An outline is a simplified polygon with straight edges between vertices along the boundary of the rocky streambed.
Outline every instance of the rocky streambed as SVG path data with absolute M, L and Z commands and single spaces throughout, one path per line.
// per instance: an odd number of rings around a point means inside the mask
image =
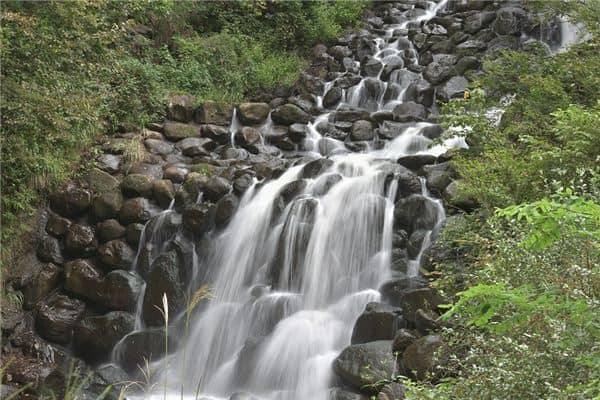
M 134 380 L 147 360 L 159 385 L 166 381 L 174 399 L 181 389 L 191 396 L 198 391 L 208 398 L 362 399 L 375 394 L 379 400 L 404 398 L 402 384 L 384 382 L 399 374 L 418 379 L 439 373 L 432 356 L 442 345 L 438 307 L 446 302 L 419 273 L 432 264 L 422 258 L 444 222 L 445 209 L 470 211 L 477 200 L 458 195 L 458 177 L 449 163 L 455 151 L 467 145 L 459 137 L 438 141 L 444 130 L 437 122 L 438 103 L 464 96 L 470 74 L 477 73 L 484 58 L 502 50 L 532 45 L 538 38 L 557 44 L 556 29 L 540 30 L 537 19 L 515 2 L 405 0 L 374 3 L 365 20 L 364 28 L 340 38 L 332 46 L 318 45 L 312 49 L 313 63 L 293 87 L 282 87 L 239 105 L 198 102 L 191 95 L 173 96 L 168 103 L 166 120 L 107 138 L 93 150 L 95 167 L 50 195 L 33 251 L 20 258 L 8 283 L 23 293 L 24 313 L 4 314 L 4 357 L 14 359 L 7 369 L 11 384 L 32 384 L 32 394 L 47 388 L 62 391 L 70 368 L 95 371 L 85 390 L 100 393 L 106 384 Z M 167 336 L 161 311 L 166 293 L 170 318 Z M 212 288 L 213 298 L 193 297 L 205 284 Z

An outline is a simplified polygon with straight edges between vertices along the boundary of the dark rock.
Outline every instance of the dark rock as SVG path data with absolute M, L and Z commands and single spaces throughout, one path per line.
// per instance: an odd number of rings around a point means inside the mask
M 392 280 L 385 283 L 381 286 L 379 290 L 382 296 L 382 300 L 392 305 L 396 306 L 400 306 L 400 299 L 405 292 L 410 289 L 424 288 L 428 286 L 427 281 L 422 278 L 415 277 L 413 278 L 404 278 Z
M 233 112 L 233 107 L 229 105 L 222 105 L 212 101 L 206 101 L 195 110 L 194 119 L 197 123 L 204 124 L 212 124 L 216 125 L 227 126 L 231 123 Z
M 151 180 L 162 179 L 163 174 L 163 170 L 161 164 L 151 164 L 143 162 L 139 162 L 132 165 L 131 166 L 128 173 L 131 174 L 139 174 L 144 175 L 151 179 Z
M 334 122 L 339 122 L 341 121 L 354 123 L 355 121 L 362 120 L 370 120 L 370 114 L 368 111 L 360 109 L 347 109 L 345 110 L 337 110 L 334 115 Z
M 297 143 L 301 142 L 306 137 L 307 133 L 307 125 L 303 124 L 296 123 L 289 126 L 288 134 L 291 140 Z
M 422 79 L 412 82 L 407 88 L 403 98 L 406 102 L 406 100 L 410 100 L 427 107 L 431 107 L 433 105 L 435 89 L 426 81 Z
M 228 180 L 224 178 L 217 176 L 213 176 L 206 182 L 203 188 L 203 198 L 210 201 L 214 203 L 216 202 L 231 191 L 232 187 Z
M 364 76 L 377 77 L 383 66 L 381 62 L 378 60 L 373 58 L 369 58 L 366 62 L 361 63 L 361 71 L 363 75 Z
M 455 53 L 460 56 L 474 56 L 478 54 L 487 48 L 487 43 L 477 40 L 468 40 L 456 46 Z M 450 76 L 448 75 L 446 78 Z M 442 81 L 438 82 L 439 83 Z
M 97 241 L 94 232 L 91 227 L 77 224 L 72 224 L 67 233 L 65 241 L 65 249 L 71 254 L 79 256 L 88 256 L 94 253 L 97 247 Z
M 437 93 L 441 100 L 446 102 L 453 98 L 462 98 L 464 95 L 464 93 L 468 86 L 469 82 L 465 77 L 461 76 L 456 76 L 451 78 L 446 82 L 441 90 Z
M 190 157 L 205 155 L 209 155 L 211 150 L 215 148 L 215 142 L 208 138 L 203 138 L 189 137 L 177 142 L 176 146 L 180 149 L 183 155 Z
M 441 328 L 441 324 L 438 321 L 438 316 L 430 312 L 427 312 L 421 309 L 418 309 L 415 314 L 415 319 L 414 323 L 417 330 L 425 333 L 439 330 Z
M 114 239 L 118 239 L 124 237 L 126 231 L 125 227 L 120 224 L 116 219 L 109 219 L 98 223 L 96 228 L 99 240 L 103 243 Z
M 390 56 L 384 57 L 384 64 L 385 64 L 381 73 L 381 79 L 387 81 L 390 77 L 392 72 L 403 67 L 404 63 L 402 58 L 394 55 Z
M 417 258 L 421 250 L 424 241 L 427 235 L 428 231 L 419 229 L 413 232 L 410 235 L 406 245 L 406 249 L 408 258 L 413 260 Z
M 351 140 L 355 141 L 372 140 L 375 136 L 374 129 L 370 121 L 362 120 L 358 120 L 353 123 L 350 136 Z
M 302 171 L 299 176 L 304 179 L 309 178 L 315 178 L 327 170 L 333 165 L 333 161 L 329 159 L 325 158 L 321 158 L 308 162 L 302 169 Z
M 166 139 L 172 141 L 176 142 L 184 139 L 190 137 L 199 137 L 201 133 L 201 130 L 199 126 L 197 126 L 176 122 L 167 121 L 164 126 L 164 134 Z
M 46 232 L 53 236 L 58 237 L 63 237 L 66 233 L 71 224 L 70 220 L 62 217 L 50 211 L 48 214 L 48 219 L 46 225 Z
M 24 308 L 29 309 L 52 292 L 57 287 L 60 282 L 61 276 L 61 269 L 52 263 L 48 263 L 26 282 L 23 290 Z
M 493 22 L 496 17 L 496 13 L 491 11 L 492 12 L 480 12 L 474 13 L 468 16 L 464 20 L 464 31 L 470 34 L 473 34 L 488 26 Z
M 50 341 L 61 344 L 68 344 L 71 340 L 74 326 L 82 317 L 85 310 L 85 304 L 79 300 L 70 298 L 64 295 L 53 295 L 47 302 L 39 304 L 36 314 L 35 326 L 38 333 L 44 338 Z
M 216 125 L 208 124 L 203 126 L 202 131 L 203 135 L 211 139 L 220 144 L 231 144 L 231 133 L 228 128 Z
M 127 243 L 122 240 L 112 240 L 98 247 L 98 253 L 99 259 L 103 266 L 109 270 L 122 269 L 126 269 L 130 268 L 135 258 L 135 251 Z
M 102 289 L 102 279 L 101 274 L 88 260 L 82 259 L 77 259 L 66 263 L 64 268 L 65 276 L 65 289 L 71 293 L 91 300 L 95 300 L 100 296 Z
M 157 180 L 153 182 L 153 190 L 152 188 L 153 195 L 158 204 L 163 208 L 168 208 L 175 195 L 175 189 L 172 181 L 167 179 L 162 180 Z
M 141 276 L 134 272 L 121 270 L 115 270 L 106 274 L 103 281 L 100 294 L 97 299 L 98 302 L 109 310 L 115 310 L 132 312 L 136 311 L 137 303 L 143 288 L 144 282 Z
M 468 212 L 473 210 L 478 206 L 477 200 L 463 190 L 461 190 L 461 180 L 455 180 L 448 184 L 448 186 L 444 189 L 443 193 L 443 197 L 447 203 L 454 207 Z
M 204 204 L 192 204 L 183 210 L 183 227 L 187 232 L 198 235 L 202 235 L 211 229 L 212 225 L 212 217 L 210 208 Z
M 409 232 L 409 234 L 417 230 L 430 230 L 434 228 L 438 218 L 438 210 L 436 204 L 431 200 L 419 194 L 414 194 L 400 200 L 395 204 L 394 217 L 394 222 L 396 226 Z
M 424 121 L 427 117 L 427 112 L 426 108 L 422 105 L 414 102 L 404 102 L 396 106 L 393 111 L 394 120 L 400 122 L 419 121 Z
M 435 311 L 441 305 L 447 303 L 438 293 L 435 289 L 427 287 L 427 288 L 408 289 L 403 292 L 400 297 L 399 305 L 402 309 L 407 320 L 414 322 L 416 313 L 420 309 L 428 311 Z
M 74 345 L 75 351 L 88 361 L 95 362 L 104 361 L 110 358 L 110 354 L 113 348 L 123 337 L 134 329 L 135 322 L 135 318 L 132 314 L 120 311 L 114 311 L 101 316 L 87 317 L 80 321 L 74 328 Z
M 51 236 L 45 236 L 39 241 L 36 253 L 38 258 L 42 261 L 47 262 L 51 262 L 55 264 L 62 265 L 64 260 L 61 250 L 59 240 Z
M 427 186 L 430 191 L 436 195 L 442 194 L 445 189 L 453 180 L 454 172 L 448 163 L 439 163 L 441 164 L 430 165 L 423 168 L 427 179 Z
M 128 243 L 135 248 L 139 245 L 140 238 L 144 228 L 144 225 L 139 223 L 134 223 L 127 225 L 125 235 L 127 243 Z
M 352 51 L 346 46 L 341 46 L 337 45 L 330 48 L 329 47 L 328 53 L 336 59 L 336 60 L 341 61 L 346 57 L 348 57 L 352 55 Z
M 244 148 L 250 152 L 256 154 L 259 152 L 258 147 L 262 142 L 262 136 L 259 130 L 251 127 L 243 127 L 240 131 L 235 134 L 235 139 L 236 143 Z
M 267 118 L 270 111 L 269 105 L 265 103 L 243 103 L 238 106 L 237 112 L 238 111 L 237 115 L 241 123 L 245 125 L 257 125 L 263 123 Z
M 100 154 L 96 159 L 96 164 L 99 169 L 108 173 L 113 174 L 118 172 L 120 168 L 120 165 L 122 157 L 118 155 L 108 154 Z
M 159 310 L 163 308 L 163 295 L 167 296 L 169 312 L 175 315 L 185 306 L 185 284 L 182 261 L 180 257 L 176 251 L 170 251 L 159 255 L 152 264 L 152 268 L 146 290 L 144 295 L 143 308 L 143 317 L 146 324 L 150 326 L 163 326 L 165 322 L 161 313 Z
M 50 195 L 50 204 L 53 210 L 59 214 L 66 217 L 74 217 L 82 214 L 91 206 L 91 193 L 87 190 L 71 184 L 64 188 L 60 189 Z
M 120 208 L 119 215 L 119 219 L 121 223 L 126 224 L 137 222 L 145 222 L 151 218 L 151 214 L 148 202 L 146 199 L 139 197 L 125 200 Z
M 130 174 L 123 179 L 121 183 L 121 189 L 124 195 L 130 197 L 150 197 L 152 194 L 152 181 L 147 176 L 139 174 Z
M 113 190 L 117 189 L 119 185 L 119 181 L 108 173 L 94 167 L 86 176 L 86 180 L 88 183 L 90 188 L 96 193 L 102 193 Z
M 417 175 L 411 171 L 409 169 L 398 164 L 393 164 L 389 163 L 381 166 L 379 168 L 386 177 L 386 181 L 391 182 L 392 178 L 396 180 L 398 185 L 396 198 L 402 197 L 421 192 L 421 183 Z
M 226 148 L 221 154 L 221 158 L 225 160 L 245 160 L 249 158 L 249 153 L 247 150 L 240 148 Z
M 450 77 L 454 74 L 454 70 L 452 66 L 447 65 L 434 61 L 427 66 L 424 72 L 425 79 L 435 85 L 441 83 Z M 461 44 L 459 47 L 463 45 Z
M 271 114 L 271 118 L 275 123 L 285 125 L 290 125 L 296 123 L 300 123 L 307 124 L 310 120 L 310 115 L 301 109 L 297 106 L 293 104 L 285 104 L 273 110 Z
M 164 178 L 174 183 L 182 183 L 185 179 L 186 175 L 188 174 L 189 170 L 183 166 L 177 165 L 172 165 L 165 168 L 164 173 Z M 156 192 L 155 195 L 156 197 Z
M 342 96 L 342 90 L 340 87 L 334 86 L 327 92 L 323 98 L 323 107 L 328 108 L 330 108 L 334 106 L 341 100 Z
M 169 97 L 167 104 L 167 118 L 171 120 L 182 122 L 190 122 L 193 117 L 193 113 L 196 101 L 194 97 L 189 95 L 177 95 Z
M 406 387 L 402 383 L 396 382 L 391 382 L 393 383 L 386 384 L 379 392 L 375 400 L 405 400 Z
M 94 217 L 98 220 L 100 220 L 117 217 L 122 206 L 123 202 L 123 198 L 121 193 L 116 191 L 112 192 L 103 193 L 96 197 L 93 203 L 92 210 Z
M 398 353 L 402 354 L 418 337 L 414 332 L 405 328 L 402 328 L 397 331 L 394 337 L 392 346 L 392 350 L 394 353 Z
M 218 228 L 222 228 L 227 225 L 233 216 L 238 206 L 239 202 L 237 198 L 234 194 L 230 193 L 221 198 L 216 204 L 215 215 L 215 223 Z
M 412 155 L 409 155 L 401 157 L 396 161 L 403 166 L 412 170 L 417 170 L 423 166 L 426 165 L 435 163 L 437 157 L 432 155 L 426 154 L 416 154 Z
M 234 179 L 233 183 L 233 187 L 235 192 L 240 195 L 244 193 L 247 189 L 253 185 L 253 177 L 248 174 L 244 174 Z
M 488 43 L 488 48 L 485 55 L 494 55 L 500 52 L 507 50 L 518 50 L 520 43 L 520 39 L 516 36 L 499 36 Z
M 422 380 L 426 378 L 428 374 L 433 372 L 435 367 L 435 352 L 443 344 L 441 336 L 437 335 L 429 335 L 416 340 L 404 352 L 402 358 L 402 365 L 405 371 L 420 380 Z
M 353 73 L 347 73 L 337 79 L 334 84 L 335 87 L 339 87 L 342 89 L 347 89 L 354 86 L 358 84 L 362 79 L 360 76 Z
M 165 336 L 165 332 L 164 328 L 155 328 L 134 332 L 128 335 L 118 344 L 116 351 L 118 363 L 122 366 L 124 370 L 131 374 L 139 373 L 140 369 L 145 367 L 145 363 L 154 361 L 165 356 L 165 338 L 167 345 L 167 351 L 175 351 L 177 344 L 177 338 L 172 335 Z
M 360 315 L 355 324 L 352 334 L 351 343 L 354 344 L 370 342 L 381 340 L 390 340 L 394 338 L 394 333 L 404 325 L 400 309 L 378 303 L 368 303 L 364 312 Z
M 396 361 L 391 352 L 391 341 L 377 341 L 368 343 L 352 345 L 345 348 L 335 360 L 333 366 L 336 373 L 346 384 L 358 390 L 364 390 L 370 393 L 376 393 L 375 383 L 384 380 L 389 379 L 396 370 L 395 365 Z

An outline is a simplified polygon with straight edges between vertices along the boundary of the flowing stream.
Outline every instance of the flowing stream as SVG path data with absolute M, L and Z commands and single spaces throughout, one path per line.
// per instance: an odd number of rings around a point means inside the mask
M 454 139 L 435 146 L 422 132 L 430 123 L 418 123 L 378 148 L 370 148 L 362 153 L 349 153 L 337 139 L 322 136 L 316 128 L 319 123 L 328 120 L 330 114 L 325 110 L 310 126 L 303 152 L 307 155 L 324 157 L 316 161 L 299 163 L 274 180 L 256 183 L 244 194 L 236 213 L 226 229 L 211 240 L 209 255 L 202 260 L 191 260 L 195 270 L 206 268 L 214 297 L 193 316 L 177 352 L 152 366 L 160 371 L 156 378 L 156 399 L 163 399 L 163 384 L 167 386 L 167 399 L 220 399 L 239 398 L 307 400 L 329 398 L 333 359 L 349 344 L 354 323 L 367 303 L 381 299 L 377 288 L 394 274 L 417 275 L 420 255 L 428 245 L 431 232 L 427 233 L 418 256 L 409 262 L 406 271 L 394 272 L 391 267 L 394 206 L 397 196 L 397 181 L 386 179 L 385 169 L 402 155 L 415 154 L 440 155 L 450 147 L 466 147 L 463 139 Z M 358 107 L 369 111 L 390 110 L 401 102 L 408 84 L 421 75 L 404 68 L 394 70 L 386 82 L 372 76 L 345 90 L 339 107 Z M 385 33 L 374 41 L 377 47 L 375 58 L 385 65 L 396 60 L 402 51 L 415 51 L 405 36 L 407 24 L 429 19 L 445 6 L 445 0 L 438 3 L 429 2 L 426 12 L 402 24 L 386 26 Z M 430 197 L 422 181 L 424 196 L 432 203 L 436 228 L 445 218 L 440 202 Z M 160 235 L 160 226 L 146 228 L 145 235 L 152 235 L 158 251 L 164 235 Z M 234 116 L 230 129 L 235 130 L 239 125 Z M 268 122 L 262 131 L 268 136 L 270 127 Z M 176 212 L 168 210 L 163 213 L 163 219 Z M 237 397 L 241 391 L 253 397 Z

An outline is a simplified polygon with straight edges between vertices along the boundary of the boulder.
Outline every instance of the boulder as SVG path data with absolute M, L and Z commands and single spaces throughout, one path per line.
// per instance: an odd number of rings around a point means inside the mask
M 219 144 L 231 144 L 231 133 L 228 128 L 216 125 L 210 124 L 206 124 L 208 125 L 203 125 L 202 130 L 203 136 L 207 137 L 213 140 Z
M 444 189 L 443 193 L 443 197 L 446 202 L 454 207 L 468 212 L 473 210 L 478 206 L 477 200 L 463 190 L 461 188 L 461 180 L 455 180 L 448 184 L 448 186 Z
M 66 263 L 64 267 L 65 279 L 65 289 L 69 292 L 73 294 L 87 299 L 94 300 L 98 299 L 102 291 L 102 278 L 101 274 L 90 261 L 83 259 L 77 259 Z
M 243 103 L 238 106 L 237 111 L 237 115 L 241 123 L 245 125 L 258 125 L 263 123 L 267 118 L 270 112 L 270 106 L 265 103 Z
M 103 315 L 84 318 L 74 327 L 74 350 L 88 362 L 99 362 L 109 360 L 111 352 L 114 347 L 123 337 L 134 329 L 135 323 L 135 317 L 130 313 L 119 311 L 114 311 Z
M 226 179 L 219 176 L 213 176 L 206 181 L 202 188 L 203 195 L 203 199 L 215 203 L 227 194 L 231 192 L 232 188 L 230 182 Z
M 114 190 L 119 187 L 119 181 L 108 173 L 101 170 L 97 168 L 93 168 L 86 176 L 86 180 L 90 188 L 96 193 L 102 193 Z
M 145 222 L 151 218 L 151 214 L 148 202 L 145 198 L 137 197 L 135 198 L 129 199 L 123 202 L 119 212 L 119 219 L 121 223 L 126 224 L 137 222 Z
M 71 224 L 67 233 L 65 241 L 65 248 L 69 254 L 77 256 L 87 256 L 91 255 L 96 251 L 98 243 L 93 230 L 90 226 L 75 224 Z
M 404 65 L 403 59 L 398 56 L 392 55 L 384 58 L 384 62 L 385 64 L 381 73 L 381 79 L 385 81 L 389 80 L 391 73 L 395 70 L 402 68 Z
M 352 345 L 345 348 L 335 360 L 333 364 L 334 371 L 342 380 L 346 384 L 354 389 L 368 392 L 373 394 L 378 393 L 375 384 L 380 381 L 390 379 L 392 375 L 396 372 L 396 360 L 391 351 L 391 341 L 377 341 L 368 343 Z
M 385 385 L 379 392 L 375 400 L 405 400 L 406 387 L 401 383 L 397 382 L 393 382 Z
M 170 97 L 167 102 L 167 118 L 171 120 L 182 122 L 190 122 L 193 117 L 193 113 L 196 101 L 194 97 L 190 95 L 176 95 Z
M 431 84 L 425 80 L 421 79 L 412 82 L 407 88 L 403 97 L 404 101 L 412 101 L 430 108 L 433 104 L 435 91 Z
M 90 191 L 84 188 L 78 187 L 73 184 L 69 184 L 66 188 L 62 188 L 58 190 L 50 195 L 50 204 L 52 209 L 59 214 L 65 217 L 73 217 L 81 215 L 90 207 L 92 199 Z
M 435 85 L 439 84 L 443 82 L 452 76 L 455 72 L 453 66 L 443 64 L 439 62 L 434 61 L 429 64 L 426 68 L 423 75 L 426 80 Z M 464 45 L 464 43 L 458 46 L 459 47 Z
M 161 180 L 157 180 L 153 182 L 153 187 L 152 189 L 153 195 L 158 204 L 163 208 L 168 208 L 174 198 L 175 194 L 175 189 L 172 181 L 168 179 Z
M 456 73 L 462 76 L 465 72 L 478 69 L 481 63 L 477 57 L 471 56 L 467 56 L 460 59 L 455 66 Z
M 96 166 L 101 170 L 111 174 L 117 173 L 120 169 L 120 165 L 122 156 L 118 155 L 108 154 L 100 154 L 96 159 Z
M 49 211 L 48 213 L 48 217 L 46 225 L 46 232 L 51 235 L 59 238 L 63 237 L 66 233 L 71 224 L 71 220 L 64 218 L 53 212 Z
M 399 304 L 396 304 L 401 307 L 407 320 L 414 322 L 416 313 L 420 309 L 430 311 L 436 311 L 439 306 L 447 303 L 444 298 L 440 296 L 436 290 L 432 288 L 427 287 L 423 288 L 407 289 L 400 295 Z
M 329 394 L 328 400 L 369 400 L 369 397 L 363 394 L 358 393 L 343 389 L 335 387 L 330 389 Z
M 422 105 L 411 101 L 399 104 L 394 108 L 393 113 L 394 121 L 402 122 L 417 121 L 424 121 L 427 117 L 427 112 L 426 108 Z
M 256 154 L 259 152 L 258 147 L 262 142 L 262 136 L 259 130 L 251 127 L 244 127 L 238 132 L 236 132 L 235 137 L 236 144 L 240 145 L 245 149 L 252 153 Z
M 222 228 L 226 226 L 229 222 L 233 216 L 238 206 L 239 202 L 238 198 L 233 193 L 229 193 L 223 197 L 216 203 L 215 214 L 215 223 L 218 228 Z
M 335 45 L 337 46 L 333 46 L 328 49 L 328 53 L 336 59 L 336 60 L 341 61 L 345 58 L 343 57 L 348 57 L 352 55 L 352 51 L 346 46 L 345 46 Z
M 152 181 L 148 176 L 140 174 L 129 174 L 122 180 L 121 185 L 121 190 L 124 195 L 130 197 L 150 197 L 152 194 Z
M 213 101 L 207 101 L 202 104 L 195 110 L 194 119 L 198 124 L 211 124 L 225 126 L 229 126 L 231 122 L 233 114 L 233 107 L 230 105 L 219 104 Z
M 288 132 L 290 139 L 296 143 L 299 143 L 303 141 L 307 134 L 307 125 L 298 123 L 290 125 Z
M 429 230 L 433 229 L 438 221 L 438 209 L 436 204 L 431 200 L 419 194 L 414 194 L 400 200 L 395 204 L 394 217 L 394 222 L 396 227 L 404 230 L 410 234 L 417 230 Z
M 420 380 L 426 379 L 427 375 L 433 372 L 435 367 L 435 352 L 443 344 L 441 336 L 437 335 L 429 335 L 418 339 L 411 344 L 404 352 L 402 356 L 401 364 L 406 373 Z
M 169 335 L 165 338 L 165 332 L 164 328 L 153 328 L 134 332 L 126 336 L 116 347 L 115 352 L 118 364 L 126 371 L 130 374 L 134 374 L 139 373 L 140 369 L 145 367 L 145 363 L 157 360 L 165 356 L 165 350 L 170 352 L 175 350 L 178 339 L 173 335 Z M 167 349 L 165 349 L 165 339 L 167 344 Z
M 102 243 L 112 240 L 121 238 L 125 236 L 126 228 L 122 225 L 115 219 L 109 219 L 101 222 L 97 224 L 96 228 L 99 240 Z
M 374 58 L 369 58 L 366 62 L 362 62 L 361 65 L 361 72 L 364 76 L 373 77 L 377 77 L 382 69 L 383 65 L 380 61 Z
M 464 20 L 464 31 L 470 34 L 474 34 L 487 27 L 493 22 L 496 17 L 496 13 L 492 11 L 487 12 L 478 12 L 467 16 Z
M 189 137 L 199 137 L 201 133 L 201 128 L 198 126 L 192 125 L 176 122 L 167 121 L 164 126 L 164 135 L 166 139 L 175 142 L 182 140 Z
M 274 123 L 285 125 L 291 125 L 295 123 L 300 123 L 307 124 L 310 120 L 310 115 L 301 109 L 297 106 L 293 104 L 285 104 L 274 109 L 271 114 L 271 117 Z
M 169 180 L 174 183 L 182 183 L 185 179 L 185 178 L 189 171 L 185 166 L 181 165 L 170 165 L 165 168 L 164 173 L 164 179 Z
M 38 302 L 50 294 L 58 285 L 61 279 L 61 269 L 52 263 L 47 263 L 33 276 L 25 283 L 23 290 L 23 303 L 25 308 L 29 309 L 35 305 Z
M 403 166 L 412 170 L 417 170 L 426 165 L 435 163 L 437 157 L 432 155 L 426 154 L 412 154 L 414 155 L 409 155 L 401 157 L 397 160 L 398 164 Z
M 118 216 L 122 206 L 123 202 L 123 198 L 121 193 L 116 191 L 112 191 L 101 194 L 94 199 L 92 209 L 92 213 L 96 220 L 101 220 L 110 218 L 114 218 Z
M 394 338 L 394 334 L 397 329 L 401 328 L 404 323 L 401 314 L 401 309 L 379 303 L 368 303 L 364 312 L 359 316 L 354 326 L 351 339 L 352 344 L 371 342 L 379 340 L 390 340 Z
M 373 126 L 370 121 L 362 120 L 358 120 L 353 123 L 351 130 L 350 139 L 353 141 L 365 141 L 372 140 L 375 136 L 375 132 Z
M 416 341 L 418 337 L 417 333 L 411 330 L 404 328 L 397 331 L 394 337 L 392 347 L 392 352 L 402 354 L 412 343 Z
M 336 86 L 334 86 L 325 94 L 322 101 L 323 107 L 327 108 L 331 108 L 339 103 L 342 97 L 343 92 L 341 88 Z
M 498 10 L 496 14 L 496 18 L 493 25 L 493 30 L 499 35 L 519 35 L 523 26 L 523 23 L 526 17 L 526 13 L 523 9 L 515 7 L 503 7 Z
M 441 90 L 437 92 L 437 94 L 441 100 L 446 102 L 454 98 L 462 98 L 466 89 L 468 88 L 469 82 L 464 76 L 454 76 L 447 81 L 443 86 Z
M 164 294 L 166 294 L 169 306 L 169 311 L 172 315 L 176 315 L 185 305 L 185 280 L 183 268 L 183 261 L 177 252 L 173 250 L 162 254 L 155 259 L 152 265 L 147 287 L 144 295 L 143 306 L 143 318 L 146 324 L 150 326 L 159 326 L 164 325 L 164 320 L 160 311 L 163 305 L 162 299 Z
M 134 261 L 136 253 L 125 241 L 117 239 L 118 240 L 112 240 L 102 245 L 98 248 L 98 256 L 101 263 L 107 270 L 124 269 L 129 269 Z
M 65 295 L 57 295 L 52 296 L 47 302 L 39 304 L 36 312 L 35 327 L 40 336 L 50 341 L 61 344 L 68 344 L 71 340 L 74 326 L 83 316 L 85 309 L 85 305 L 82 301 L 71 298 Z
M 58 239 L 48 235 L 46 235 L 40 239 L 36 252 L 38 258 L 42 261 L 47 262 L 51 262 L 55 264 L 62 265 L 64 260 Z
M 216 143 L 208 138 L 203 138 L 189 137 L 177 142 L 176 146 L 181 150 L 182 154 L 189 157 L 193 157 L 205 155 L 209 155 L 212 150 L 216 147 Z
M 139 244 L 140 239 L 142 233 L 144 229 L 144 225 L 139 223 L 134 223 L 127 225 L 125 236 L 127 242 L 136 249 Z
M 104 307 L 110 310 L 117 310 L 122 311 L 135 312 L 137 307 L 138 299 L 143 289 L 144 281 L 141 276 L 134 272 L 121 270 L 115 270 L 106 274 L 102 283 L 100 294 L 96 300 Z

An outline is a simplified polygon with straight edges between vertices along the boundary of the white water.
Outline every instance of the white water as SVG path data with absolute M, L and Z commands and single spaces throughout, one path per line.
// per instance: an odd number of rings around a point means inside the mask
M 322 136 L 315 128 L 331 116 L 325 110 L 309 127 L 305 147 L 308 154 L 327 156 L 333 164 L 316 176 L 304 178 L 305 185 L 286 205 L 280 195 L 287 185 L 302 178 L 303 165 L 291 168 L 278 179 L 255 185 L 246 192 L 233 219 L 220 235 L 212 239 L 213 247 L 209 256 L 202 264 L 210 269 L 209 278 L 215 296 L 192 322 L 187 338 L 182 337 L 179 351 L 152 367 L 159 371 L 154 382 L 157 392 L 149 398 L 163 399 L 162 386 L 165 381 L 168 386 L 168 399 L 182 399 L 196 399 L 227 399 L 236 392 L 246 392 L 258 399 L 327 400 L 331 384 L 333 360 L 350 342 L 353 325 L 367 303 L 379 300 L 378 286 L 390 278 L 394 203 L 396 196 L 396 181 L 388 182 L 382 168 L 406 154 L 441 154 L 450 147 L 465 147 L 464 140 L 454 139 L 430 148 L 431 141 L 420 134 L 427 123 L 417 124 L 389 142 L 381 149 L 358 154 L 348 152 L 342 142 Z M 374 95 L 365 89 L 366 79 L 346 91 L 345 100 L 339 107 L 359 105 L 372 111 L 382 110 L 401 102 L 405 88 L 421 75 L 401 69 L 393 73 L 387 83 L 371 77 L 382 89 Z M 405 28 L 408 22 L 387 27 L 385 37 L 377 39 L 377 58 L 385 63 L 390 54 L 399 54 L 398 40 L 390 40 L 395 30 Z M 440 202 L 430 197 L 423 184 L 423 196 L 436 205 L 438 226 L 443 220 L 444 214 Z M 429 19 L 446 4 L 442 1 L 436 5 L 432 2 L 427 13 L 412 21 Z M 419 257 L 409 262 L 408 276 L 418 274 Z M 386 100 L 383 95 L 390 84 L 398 86 L 395 96 Z M 231 125 L 232 134 L 240 126 L 234 113 Z M 429 243 L 430 231 L 424 240 L 421 252 Z M 270 129 L 270 121 L 261 130 Z

